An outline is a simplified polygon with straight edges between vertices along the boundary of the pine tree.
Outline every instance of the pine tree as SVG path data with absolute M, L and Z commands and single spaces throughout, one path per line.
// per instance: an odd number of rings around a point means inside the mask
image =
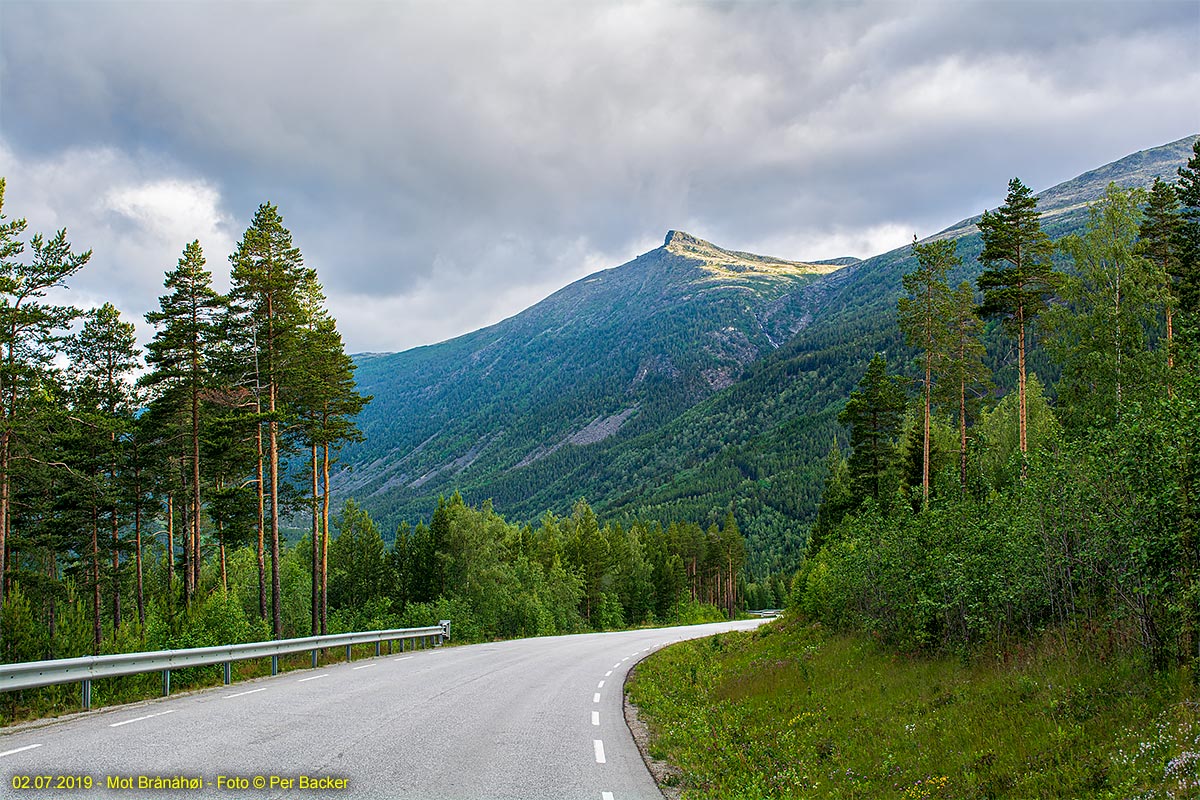
M 121 625 L 120 562 L 121 543 L 118 481 L 123 438 L 131 428 L 134 413 L 132 375 L 141 365 L 134 326 L 121 320 L 119 312 L 112 304 L 106 303 L 99 308 L 89 312 L 80 331 L 68 340 L 66 350 L 71 362 L 72 394 L 75 418 L 90 429 L 92 458 L 87 470 L 92 483 L 90 517 L 92 564 L 94 647 L 99 650 L 102 640 L 100 607 L 99 522 L 102 507 L 109 515 L 112 544 L 112 618 L 115 629 Z
M 154 388 L 166 403 L 176 406 L 181 420 L 185 420 L 186 458 L 188 477 L 188 531 L 185 546 L 190 554 L 188 562 L 191 566 L 185 578 L 185 594 L 190 598 L 198 588 L 201 562 L 201 425 L 202 397 L 212 383 L 210 363 L 218 330 L 217 321 L 226 305 L 225 300 L 212 288 L 212 274 L 204 269 L 205 261 L 198 239 L 186 246 L 175 270 L 167 273 L 164 283 L 170 294 L 159 297 L 160 311 L 146 313 L 146 320 L 158 329 L 149 346 L 147 361 L 153 370 L 142 380 L 144 384 Z
M 296 384 L 289 399 L 300 419 L 299 430 L 301 438 L 310 451 L 310 502 L 312 526 L 312 594 L 311 599 L 312 631 L 314 635 L 325 630 L 327 617 L 330 480 L 331 454 L 345 442 L 361 440 L 361 435 L 352 420 L 371 398 L 358 395 L 353 378 L 354 364 L 347 355 L 335 322 L 325 309 L 323 293 L 314 273 L 306 275 L 302 295 L 306 322 L 300 333 L 300 347 L 306 356 L 296 373 Z
M 83 267 L 91 257 L 91 251 L 73 253 L 64 228 L 48 240 L 36 233 L 28 242 L 32 257 L 27 263 L 18 259 L 26 250 L 21 237 L 28 226 L 25 219 L 8 220 L 3 211 L 5 181 L 0 177 L 0 606 L 3 602 L 8 576 L 7 559 L 12 516 L 11 504 L 14 490 L 13 464 L 19 447 L 23 424 L 29 417 L 29 399 L 36 396 L 54 359 L 58 333 L 80 314 L 76 308 L 43 302 L 48 290 L 65 286 L 65 281 Z
M 1020 453 L 1027 454 L 1026 359 L 1026 337 L 1028 325 L 1044 310 L 1057 285 L 1057 278 L 1052 266 L 1053 243 L 1041 229 L 1037 201 L 1030 189 L 1014 177 L 1010 182 L 1005 204 L 992 213 L 985 211 L 978 225 L 984 246 L 978 260 L 986 267 L 976 282 L 984 296 L 980 312 L 981 316 L 1001 319 L 1010 332 L 1016 334 L 1018 345 L 1018 422 Z
M 921 244 L 914 235 L 913 252 L 918 262 L 917 269 L 903 276 L 902 281 L 907 295 L 898 301 L 899 323 L 909 345 L 924 350 L 922 491 L 924 504 L 928 506 L 930 477 L 930 421 L 935 362 L 942 360 L 949 343 L 944 321 L 948 310 L 950 291 L 945 279 L 950 270 L 962 263 L 956 255 L 956 241 L 951 239 L 936 240 Z
M 957 417 L 959 432 L 960 485 L 965 490 L 967 482 L 968 416 L 975 413 L 978 400 L 991 385 L 989 371 L 983 362 L 985 348 L 980 338 L 982 323 L 976 312 L 974 290 L 970 283 L 964 281 L 954 290 L 949 299 L 944 320 L 948 336 L 948 346 L 943 353 L 943 361 L 937 369 L 942 378 L 935 386 L 935 400 L 940 407 L 953 409 Z
M 301 291 L 306 277 L 302 257 L 275 206 L 265 202 L 259 208 L 234 253 L 230 256 L 232 293 L 247 314 L 246 322 L 253 335 L 257 382 L 265 395 L 266 441 L 265 457 L 267 473 L 266 499 L 269 503 L 270 539 L 272 571 L 272 627 L 275 638 L 283 636 L 280 577 L 280 521 L 282 498 L 280 483 L 281 423 L 287 415 L 282 396 L 300 359 L 297 335 L 304 319 Z

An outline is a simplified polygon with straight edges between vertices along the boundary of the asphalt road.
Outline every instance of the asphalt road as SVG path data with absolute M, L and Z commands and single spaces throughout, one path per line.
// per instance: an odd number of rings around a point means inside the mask
M 635 746 L 622 715 L 622 683 L 630 667 L 653 650 L 671 642 L 762 624 L 756 621 L 533 639 L 427 650 L 361 660 L 132 705 L 79 714 L 53 723 L 0 732 L 0 797 L 59 798 L 110 797 L 217 797 L 229 800 L 280 798 L 417 798 L 424 800 L 660 800 L 660 795 Z M 199 778 L 199 788 L 164 789 L 138 788 L 148 779 Z M 108 788 L 114 779 L 131 788 Z

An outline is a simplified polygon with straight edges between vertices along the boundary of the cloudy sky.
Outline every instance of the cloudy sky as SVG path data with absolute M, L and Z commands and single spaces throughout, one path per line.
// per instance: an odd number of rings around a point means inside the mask
M 997 204 L 1014 174 L 1039 190 L 1132 152 L 1200 132 L 1200 0 L 1093 2 L 531 2 L 76 2 L 4 0 L 0 7 L 0 175 L 7 176 L 6 214 L 27 217 L 34 231 L 67 227 L 73 243 L 96 253 L 71 286 L 76 304 L 111 301 L 132 317 L 156 306 L 162 279 L 188 242 L 199 237 L 219 284 L 227 285 L 228 256 L 261 201 L 276 202 L 310 266 L 317 268 L 351 351 L 398 350 L 447 338 L 505 318 L 586 273 L 623 262 L 659 244 L 666 230 L 677 227 L 727 247 L 800 260 L 882 252 Z

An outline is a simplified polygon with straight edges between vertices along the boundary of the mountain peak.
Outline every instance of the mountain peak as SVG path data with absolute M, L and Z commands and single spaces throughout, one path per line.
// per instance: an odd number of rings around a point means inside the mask
M 715 275 L 726 276 L 749 273 L 805 275 L 832 272 L 844 264 L 795 262 L 738 251 L 726 250 L 685 232 L 671 229 L 666 235 L 662 249 L 674 255 L 701 262 L 702 268 Z
M 666 235 L 663 246 L 669 249 L 673 246 L 683 248 L 696 245 L 712 248 L 712 244 L 682 231 L 676 230 L 669 230 Z

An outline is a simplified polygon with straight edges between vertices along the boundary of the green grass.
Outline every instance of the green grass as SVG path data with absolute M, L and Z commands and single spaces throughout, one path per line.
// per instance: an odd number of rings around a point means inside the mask
M 653 731 L 649 754 L 679 766 L 684 797 L 734 800 L 777 798 L 1200 798 L 1200 702 L 1185 672 L 1152 673 L 1133 661 L 1068 654 L 1052 637 L 1009 654 L 971 660 L 896 655 L 863 636 L 834 635 L 789 618 L 750 633 L 727 634 L 671 646 L 638 666 L 626 689 Z

